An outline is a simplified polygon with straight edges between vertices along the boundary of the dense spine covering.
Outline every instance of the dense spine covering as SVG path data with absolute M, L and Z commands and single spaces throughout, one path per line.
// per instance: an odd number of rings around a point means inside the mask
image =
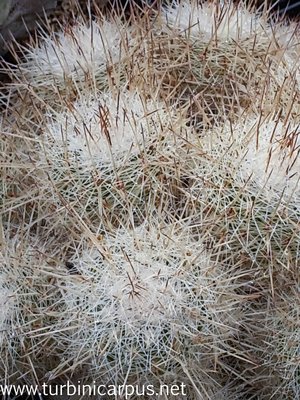
M 58 33 L 44 31 L 25 48 L 16 67 L 6 65 L 5 71 L 12 78 L 0 98 L 4 110 L 1 122 L 1 264 L 0 287 L 4 306 L 0 314 L 2 370 L 9 382 L 17 379 L 63 383 L 64 379 L 112 383 L 171 383 L 182 379 L 188 386 L 188 399 L 296 399 L 299 395 L 299 252 L 300 248 L 299 135 L 300 84 L 299 67 L 300 47 L 295 25 L 267 19 L 266 14 L 258 15 L 241 5 L 182 1 L 155 11 L 151 6 L 143 16 L 132 15 L 129 22 L 113 13 L 108 17 L 99 12 L 92 20 L 81 18 Z

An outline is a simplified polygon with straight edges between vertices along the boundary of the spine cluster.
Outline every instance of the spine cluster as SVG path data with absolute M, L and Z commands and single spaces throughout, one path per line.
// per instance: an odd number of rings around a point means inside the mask
M 300 110 L 299 39 L 294 24 L 268 18 L 268 13 L 257 14 L 246 7 L 206 1 L 203 5 L 187 0 L 156 10 L 149 6 L 141 17 L 132 12 L 129 19 L 112 13 L 105 15 L 98 11 L 86 18 L 82 16 L 58 32 L 44 30 L 21 51 L 17 66 L 5 65 L 4 69 L 11 81 L 1 89 L 0 152 L 1 243 L 0 292 L 0 369 L 7 382 L 61 384 L 64 380 L 134 385 L 185 382 L 189 399 L 297 399 L 299 395 L 299 301 L 300 199 L 299 180 Z

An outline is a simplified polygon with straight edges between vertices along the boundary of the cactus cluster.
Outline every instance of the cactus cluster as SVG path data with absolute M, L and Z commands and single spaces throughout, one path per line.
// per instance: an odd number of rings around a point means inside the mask
M 68 381 L 140 385 L 185 382 L 189 399 L 297 399 L 299 395 L 299 303 L 300 201 L 299 178 L 300 110 L 299 37 L 293 23 L 271 19 L 266 10 L 261 15 L 243 5 L 185 0 L 158 8 L 148 6 L 143 15 L 103 14 L 99 9 L 56 32 L 43 30 L 24 47 L 15 66 L 6 63 L 3 68 L 10 78 L 1 91 L 0 184 L 1 206 L 0 329 L 1 375 L 10 383 L 60 384 Z

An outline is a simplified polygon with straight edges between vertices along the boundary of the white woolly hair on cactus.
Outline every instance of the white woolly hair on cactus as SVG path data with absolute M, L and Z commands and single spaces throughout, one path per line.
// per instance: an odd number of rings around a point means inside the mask
M 183 118 L 161 102 L 144 97 L 138 92 L 121 91 L 116 97 L 110 93 L 102 93 L 95 97 L 84 96 L 68 110 L 61 113 L 49 113 L 45 119 L 40 142 L 39 159 L 36 163 L 36 184 L 42 189 L 49 190 L 49 179 L 53 194 L 60 203 L 61 198 L 79 211 L 83 218 L 90 217 L 90 224 L 96 214 L 103 216 L 107 212 L 114 219 L 125 217 L 132 207 L 137 215 L 148 206 L 152 209 L 156 206 L 146 196 L 150 189 L 154 190 L 160 184 L 157 176 L 162 174 L 158 161 L 158 157 L 172 158 L 171 152 L 175 142 L 180 140 L 183 130 L 187 129 Z M 168 168 L 171 174 L 173 169 L 171 164 Z M 43 178 L 46 171 L 48 178 Z M 169 160 L 164 164 L 170 164 Z
M 299 243 L 300 233 L 297 223 L 300 215 L 299 202 L 299 187 L 297 147 L 296 143 L 292 156 L 289 147 L 284 148 L 284 140 L 288 128 L 271 122 L 267 124 L 260 123 L 262 129 L 257 129 L 255 123 L 259 125 L 259 120 L 250 118 L 247 130 L 247 123 L 225 124 L 223 128 L 208 129 L 203 135 L 198 146 L 190 147 L 189 155 L 190 161 L 185 168 L 185 175 L 190 183 L 188 188 L 181 188 L 186 194 L 187 203 L 191 204 L 189 212 L 203 221 L 203 230 L 211 239 L 211 245 L 223 250 L 225 255 L 233 257 L 238 264 L 243 259 L 245 265 L 252 265 L 253 270 L 251 275 L 259 277 L 260 283 L 273 293 L 281 287 L 280 276 L 285 276 L 294 285 L 292 275 L 298 268 Z M 295 130 L 290 126 L 291 137 L 295 137 Z M 283 140 L 281 149 L 278 137 Z
M 66 29 L 62 27 L 61 32 L 51 35 L 45 32 L 40 32 L 39 42 L 26 48 L 15 72 L 21 85 L 30 85 L 31 90 L 43 101 L 57 102 L 57 96 L 66 96 L 66 91 L 74 96 L 75 92 L 82 92 L 86 87 L 93 88 L 108 89 L 111 80 L 117 83 L 120 71 L 116 72 L 113 67 L 125 54 L 127 39 L 130 35 L 130 27 L 120 21 L 109 21 L 106 19 L 88 22 L 78 21 L 76 25 Z
M 162 17 L 165 22 L 165 27 L 173 28 L 180 32 L 182 35 L 191 36 L 195 39 L 201 37 L 206 42 L 211 40 L 229 42 L 233 40 L 242 44 L 251 38 L 256 37 L 258 46 L 267 45 L 270 40 L 274 39 L 278 40 L 281 44 L 289 47 L 291 52 L 295 51 L 295 45 L 297 48 L 297 38 L 294 34 L 298 24 L 289 21 L 288 25 L 284 19 L 274 15 L 270 18 L 268 11 L 264 12 L 257 12 L 250 6 L 243 2 L 236 3 L 223 1 L 221 2 L 215 2 L 209 1 L 199 2 L 192 0 L 184 0 L 179 2 L 175 2 L 163 8 Z
M 91 96 L 83 96 L 73 104 L 72 108 L 62 113 L 53 114 L 48 116 L 47 126 L 45 128 L 45 156 L 49 160 L 68 154 L 68 159 L 71 163 L 72 159 L 82 167 L 88 167 L 95 166 L 112 169 L 123 163 L 130 155 L 136 155 L 150 142 L 159 139 L 160 127 L 170 124 L 170 116 L 162 103 L 144 99 L 138 92 L 121 91 L 116 97 L 110 93 L 101 93 L 96 98 Z
M 264 27 L 261 20 L 255 14 L 250 12 L 246 7 L 233 5 L 233 3 L 217 2 L 207 2 L 201 3 L 191 0 L 184 0 L 165 7 L 163 14 L 166 24 L 175 28 L 185 35 L 199 36 L 200 35 L 209 41 L 215 35 L 215 39 L 228 40 L 234 40 L 241 41 L 256 33 L 264 34 Z
M 281 27 L 279 23 L 276 29 L 267 22 L 265 16 L 259 17 L 250 13 L 244 6 L 236 6 L 226 3 L 206 2 L 200 5 L 195 2 L 186 1 L 165 8 L 162 20 L 158 19 L 155 26 L 156 35 L 154 40 L 151 35 L 144 41 L 145 53 L 150 50 L 152 58 L 136 64 L 137 75 L 151 76 L 157 81 L 162 94 L 171 101 L 175 99 L 190 104 L 191 119 L 197 118 L 207 125 L 226 118 L 237 118 L 246 111 L 279 113 L 280 108 L 282 116 L 289 115 L 290 109 L 297 116 L 300 102 L 295 94 L 295 84 L 299 88 L 299 81 L 297 82 L 297 58 L 290 57 L 295 48 L 299 49 L 298 36 L 294 27 Z M 285 40 L 281 39 L 281 33 Z
M 90 368 L 91 378 L 118 384 L 149 382 L 155 383 L 176 380 L 187 382 L 193 393 L 213 393 L 214 379 L 218 379 L 218 359 L 229 353 L 234 356 L 228 343 L 239 330 L 240 306 L 236 300 L 235 279 L 205 249 L 200 240 L 195 240 L 188 227 L 167 226 L 146 222 L 132 229 L 120 228 L 112 232 L 104 232 L 97 245 L 79 247 L 69 261 L 73 264 L 73 274 L 59 280 L 58 285 L 62 293 L 59 313 L 48 335 L 55 338 L 59 348 L 65 348 L 63 358 L 68 361 L 52 372 L 54 377 L 64 371 L 86 365 Z M 215 370 L 211 378 L 208 373 Z
M 300 174 L 300 160 L 299 156 L 300 134 L 300 129 L 299 124 L 290 122 L 285 124 L 281 121 L 272 119 L 263 120 L 259 117 L 251 117 L 251 116 L 235 124 L 226 123 L 220 128 L 215 130 L 215 134 L 208 133 L 202 143 L 207 150 L 216 154 L 219 153 L 220 158 L 227 159 L 237 170 L 241 180 L 245 182 L 252 182 L 257 188 L 258 193 L 264 191 L 264 196 L 270 200 L 282 197 L 287 201 L 291 201 L 292 206 L 297 207 L 300 213 L 300 192 L 299 188 Z

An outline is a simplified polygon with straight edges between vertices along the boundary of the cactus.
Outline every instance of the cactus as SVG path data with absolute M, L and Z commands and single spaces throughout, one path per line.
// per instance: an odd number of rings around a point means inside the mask
M 299 37 L 294 25 L 268 19 L 268 14 L 255 14 L 244 6 L 206 2 L 202 6 L 185 1 L 138 17 L 132 13 L 130 23 L 113 14 L 105 16 L 98 10 L 92 20 L 81 18 L 58 33 L 43 31 L 23 49 L 17 66 L 3 65 L 11 79 L 0 98 L 5 111 L 1 118 L 1 230 L 7 250 L 2 250 L 1 286 L 5 304 L 0 319 L 4 331 L 22 335 L 11 345 L 11 336 L 1 335 L 3 372 L 8 362 L 11 377 L 28 376 L 63 384 L 64 379 L 124 384 L 185 382 L 190 399 L 216 399 L 275 398 L 293 400 L 298 397 L 299 373 L 297 367 L 299 245 L 300 241 L 299 172 Z M 45 362 L 42 352 L 51 354 Z

